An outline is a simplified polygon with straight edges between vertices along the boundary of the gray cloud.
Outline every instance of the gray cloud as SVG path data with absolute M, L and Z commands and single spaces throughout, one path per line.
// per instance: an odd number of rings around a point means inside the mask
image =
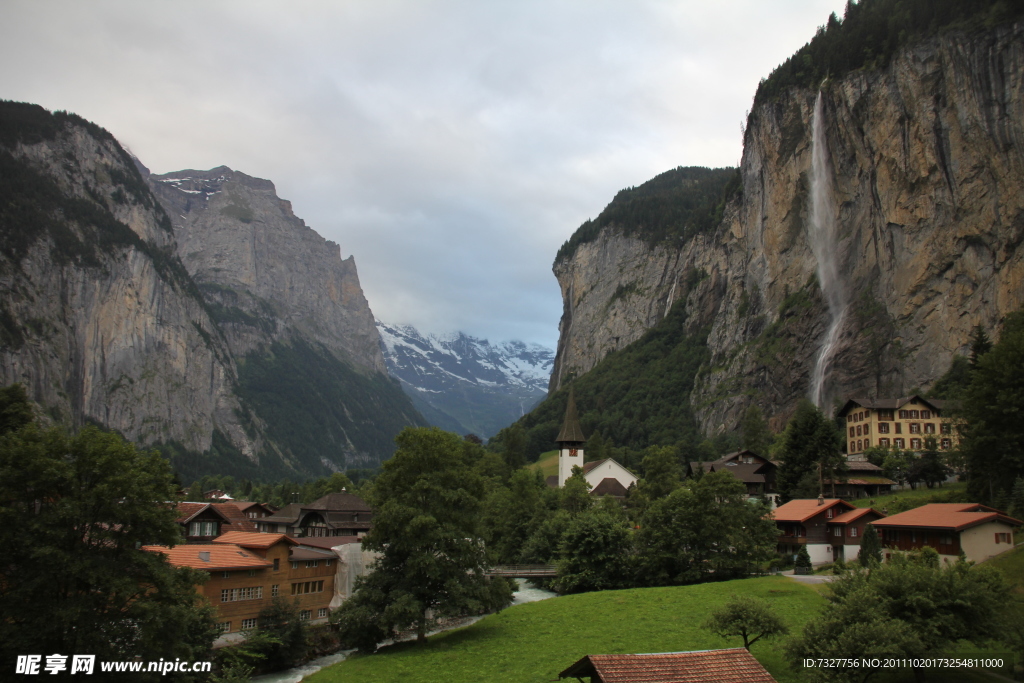
M 8 0 L 0 10 L 0 97 L 73 111 L 106 127 L 156 172 L 224 165 L 271 180 L 310 226 L 355 256 L 371 308 L 382 320 L 411 323 L 426 331 L 462 330 L 494 340 L 518 338 L 554 345 L 562 303 L 550 267 L 556 249 L 585 219 L 596 216 L 616 191 L 679 165 L 733 166 L 740 159 L 740 126 L 759 80 L 810 38 L 831 11 L 842 12 L 843 0 L 772 2 L 419 1 L 185 2 L 167 3 Z

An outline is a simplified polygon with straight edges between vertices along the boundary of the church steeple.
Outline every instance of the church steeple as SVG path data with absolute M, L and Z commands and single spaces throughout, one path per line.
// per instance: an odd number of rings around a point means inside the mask
M 566 411 L 562 427 L 556 439 L 557 444 L 582 444 L 586 440 L 583 434 L 578 418 L 574 398 L 573 387 L 570 388 Z
M 566 480 L 571 476 L 573 466 L 583 467 L 584 459 L 582 446 L 585 440 L 578 418 L 574 397 L 573 389 L 570 385 L 569 395 L 563 425 L 556 439 L 559 448 L 558 487 L 564 486 Z

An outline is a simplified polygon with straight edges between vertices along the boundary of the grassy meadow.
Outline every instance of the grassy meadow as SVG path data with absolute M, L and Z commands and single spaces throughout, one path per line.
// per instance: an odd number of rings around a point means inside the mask
M 555 450 L 548 452 L 542 453 L 534 464 L 527 465 L 532 469 L 539 469 L 545 478 L 558 474 L 558 461 L 559 451 Z
M 905 489 L 892 494 L 873 498 L 860 498 L 849 502 L 857 507 L 871 507 L 879 511 L 883 508 L 889 508 L 889 514 L 894 514 L 897 509 L 904 511 L 930 503 L 939 502 L 959 502 L 961 494 L 966 494 L 966 482 L 946 483 L 940 487 L 930 489 L 923 487 L 916 489 Z
M 740 638 L 723 639 L 700 627 L 709 614 L 738 592 L 767 599 L 795 633 L 825 604 L 817 586 L 803 584 L 786 577 L 761 577 L 678 587 L 621 590 L 572 595 L 511 607 L 468 627 L 432 636 L 424 647 L 406 643 L 384 649 L 371 656 L 354 656 L 306 679 L 313 683 L 347 682 L 372 683 L 419 681 L 442 681 L 446 683 L 474 683 L 481 681 L 547 682 L 557 679 L 557 674 L 586 654 L 665 652 L 714 649 L 743 646 Z M 756 642 L 751 651 L 779 682 L 800 680 L 796 672 L 790 669 L 777 641 Z

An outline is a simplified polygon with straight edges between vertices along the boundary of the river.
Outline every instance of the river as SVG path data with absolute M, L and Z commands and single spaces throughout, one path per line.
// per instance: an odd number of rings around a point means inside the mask
M 316 672 L 323 668 L 344 660 L 354 650 L 346 650 L 312 660 L 301 666 L 279 672 L 253 677 L 251 683 L 299 683 L 303 678 Z M 517 590 L 514 594 L 512 606 L 542 600 L 557 596 L 554 592 L 535 587 L 529 581 L 519 581 Z M 456 628 L 460 628 L 470 625 L 484 617 L 470 617 L 446 627 L 433 632 L 429 635 Z

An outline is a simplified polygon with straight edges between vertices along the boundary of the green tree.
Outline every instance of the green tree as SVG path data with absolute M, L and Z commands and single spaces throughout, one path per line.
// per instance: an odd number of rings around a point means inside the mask
M 941 567 L 896 553 L 891 561 L 872 570 L 854 569 L 835 579 L 830 585 L 827 605 L 819 616 L 807 623 L 801 636 L 791 641 L 787 649 L 794 662 L 807 658 L 834 658 L 856 653 L 858 657 L 924 657 L 945 651 L 962 639 L 978 645 L 1000 634 L 1000 617 L 1004 609 L 1007 587 L 997 570 L 961 562 Z M 812 680 L 863 681 L 874 672 L 860 667 L 856 669 L 806 669 Z
M 644 476 L 636 485 L 636 489 L 630 498 L 631 505 L 641 511 L 652 502 L 666 496 L 681 486 L 683 472 L 675 449 L 671 447 L 659 446 L 652 446 L 647 449 L 642 464 Z
M 34 421 L 34 410 L 23 385 L 17 383 L 9 386 L 0 388 L 0 434 L 16 431 Z
M 516 470 L 524 466 L 527 462 L 527 454 L 526 456 L 527 445 L 525 431 L 521 423 L 517 422 L 508 428 L 504 436 L 502 456 L 508 466 L 512 470 Z
M 935 437 L 928 436 L 925 440 L 925 446 L 919 457 L 911 464 L 908 478 L 912 483 L 923 482 L 929 489 L 945 481 L 948 471 L 939 454 Z
M 588 510 L 594 501 L 590 495 L 591 485 L 587 482 L 582 468 L 578 466 L 573 466 L 571 475 L 560 490 L 560 506 L 572 515 L 576 515 Z
M 772 444 L 774 437 L 759 407 L 755 404 L 751 404 L 747 409 L 741 422 L 742 440 L 742 447 L 760 455 L 767 456 Z
M 877 566 L 881 563 L 882 557 L 882 546 L 876 530 L 872 524 L 867 524 L 861 542 L 860 550 L 858 555 L 859 561 L 862 566 Z
M 483 522 L 484 534 L 488 549 L 498 562 L 517 563 L 527 541 L 536 528 L 548 515 L 547 498 L 550 490 L 539 470 L 523 468 L 512 473 L 508 487 L 497 487 L 489 493 L 484 503 Z
M 381 553 L 370 573 L 358 582 L 356 595 L 341 606 L 339 621 L 377 635 L 414 627 L 421 643 L 434 619 L 502 607 L 512 599 L 507 580 L 491 580 L 483 575 L 487 562 L 480 527 L 481 498 L 484 492 L 484 481 L 474 468 L 472 444 L 436 428 L 406 428 L 395 438 L 398 448 L 375 481 L 370 499 L 375 511 L 374 526 L 364 539 L 363 547 Z
M 298 598 L 290 600 L 283 597 L 274 597 L 270 604 L 263 608 L 258 615 L 256 636 L 250 646 L 251 650 L 264 662 L 267 669 L 273 671 L 288 668 L 305 659 L 307 648 L 307 628 L 300 618 Z
M 207 572 L 171 567 L 163 555 L 139 549 L 146 544 L 173 545 L 182 540 L 172 504 L 177 494 L 168 462 L 155 452 L 141 452 L 120 437 L 89 426 L 73 437 L 56 428 L 42 430 L 34 422 L 0 437 L 0 542 L 14 551 L 6 553 L 0 575 L 0 660 L 11 662 L 17 653 L 95 653 L 99 659 L 205 659 L 216 636 L 211 610 L 194 587 L 208 578 Z
M 714 633 L 723 637 L 742 636 L 744 648 L 749 650 L 751 645 L 762 638 L 770 638 L 788 633 L 788 627 L 766 601 L 748 596 L 735 596 L 721 608 L 713 612 L 703 626 Z
M 801 545 L 796 557 L 794 565 L 796 568 L 803 569 L 811 569 L 812 565 L 809 554 L 805 545 Z
M 845 475 L 840 450 L 842 436 L 834 424 L 812 403 L 804 398 L 799 404 L 782 435 L 776 454 L 783 462 L 777 472 L 777 486 L 783 503 L 792 499 L 802 480 L 809 476 L 820 479 L 829 477 L 834 481 Z
M 767 515 L 768 509 L 761 501 L 747 501 L 745 485 L 727 472 L 711 472 L 698 479 L 687 480 L 683 486 L 653 503 L 641 519 L 636 538 L 636 547 L 639 581 L 649 585 L 672 585 L 746 574 L 771 558 L 777 538 L 776 526 Z
M 981 357 L 993 348 L 993 344 L 984 329 L 981 325 L 977 325 L 973 328 L 970 340 L 970 351 L 969 360 L 972 368 L 976 368 Z
M 1017 477 L 1024 476 L 1024 421 L 1020 416 L 1020 408 L 1024 403 L 1024 311 L 1007 316 L 1000 339 L 989 351 L 978 358 L 969 387 L 965 393 L 962 403 L 961 449 L 967 462 L 969 482 L 968 490 L 973 499 L 993 504 L 998 494 L 1009 495 L 1009 488 Z
M 595 509 L 577 515 L 569 524 L 562 537 L 561 546 L 561 559 L 558 564 L 558 575 L 555 584 L 560 593 L 572 593 L 620 588 L 626 585 L 629 573 L 630 529 L 623 518 L 601 510 Z
M 1019 520 L 1024 514 L 1024 478 L 1018 476 L 1013 485 L 1011 492 L 1011 502 L 1009 508 L 1009 514 Z

